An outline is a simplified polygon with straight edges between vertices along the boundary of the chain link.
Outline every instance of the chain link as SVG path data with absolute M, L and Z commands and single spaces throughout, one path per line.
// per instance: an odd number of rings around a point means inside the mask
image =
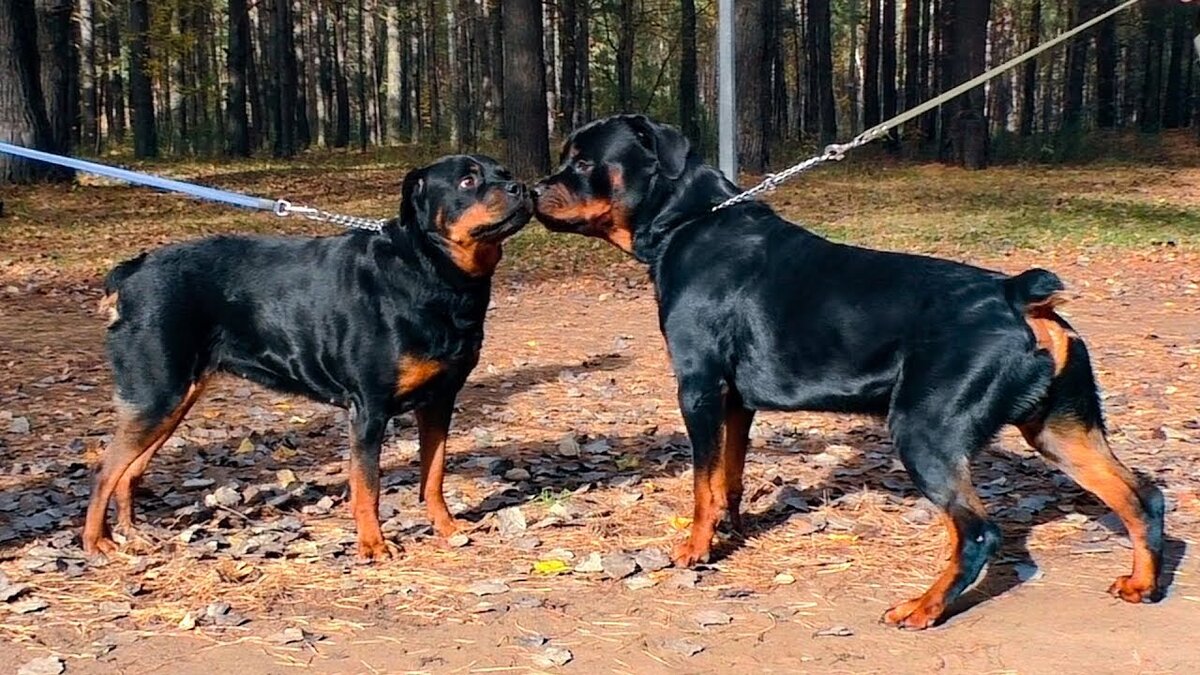
M 333 213 L 306 206 L 296 206 L 285 200 L 280 199 L 275 202 L 274 214 L 280 217 L 285 217 L 293 215 L 300 216 L 314 221 L 331 223 L 342 227 L 377 232 L 381 232 L 387 221 L 376 219 L 370 219 L 347 215 Z

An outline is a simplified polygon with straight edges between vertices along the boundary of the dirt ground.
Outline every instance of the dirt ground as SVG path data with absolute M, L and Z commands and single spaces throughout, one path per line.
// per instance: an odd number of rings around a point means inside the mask
M 723 543 L 719 560 L 692 573 L 661 566 L 662 554 L 686 531 L 691 482 L 688 451 L 645 273 L 631 262 L 534 274 L 507 269 L 497 280 L 483 359 L 462 395 L 451 438 L 447 490 L 452 509 L 474 525 L 465 544 L 453 547 L 432 537 L 416 496 L 415 432 L 400 419 L 385 449 L 384 528 L 404 550 L 390 563 L 361 567 L 352 560 L 353 525 L 344 506 L 345 423 L 340 411 L 225 379 L 213 387 L 152 466 L 138 501 L 143 535 L 104 567 L 82 561 L 77 532 L 88 489 L 88 468 L 106 442 L 112 419 L 94 274 L 49 272 L 50 263 L 0 266 L 0 566 L 0 663 L 16 666 L 47 655 L 60 659 L 67 672 L 623 672 L 1035 673 L 1200 672 L 1200 348 L 1200 256 L 1187 246 L 1065 247 L 972 254 L 969 261 L 1013 272 L 1038 264 L 1056 270 L 1077 294 L 1066 313 L 1090 344 L 1105 398 L 1114 449 L 1127 463 L 1160 483 L 1169 499 L 1168 596 L 1158 605 L 1128 606 L 1103 592 L 1131 564 L 1128 542 L 1108 510 L 1030 452 L 1016 433 L 1006 433 L 974 462 L 975 483 L 1006 537 L 1002 554 L 945 625 L 923 633 L 902 633 L 877 623 L 887 606 L 925 590 L 945 559 L 944 530 L 899 467 L 879 421 L 838 415 L 764 414 L 756 421 L 747 479 L 748 539 Z

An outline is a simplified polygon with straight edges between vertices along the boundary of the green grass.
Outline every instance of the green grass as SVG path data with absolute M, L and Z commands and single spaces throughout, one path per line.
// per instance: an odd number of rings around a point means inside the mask
M 1098 247 L 1137 248 L 1172 242 L 1183 249 L 1200 247 L 1200 169 L 1181 161 L 1153 164 L 1122 164 L 1110 161 L 1084 166 L 1006 165 L 974 173 L 933 164 L 899 164 L 882 153 L 866 154 L 804 174 L 766 198 L 782 215 L 836 240 L 889 249 L 978 258 L 1018 248 Z M 94 277 L 120 258 L 164 242 L 224 232 L 329 233 L 337 229 L 294 218 L 282 220 L 263 214 L 156 193 L 152 190 L 110 185 L 85 176 L 81 185 L 5 188 L 7 217 L 0 219 L 0 277 L 40 270 Z M 266 197 L 280 197 L 334 211 L 382 218 L 395 213 L 403 172 L 443 153 L 429 148 L 388 148 L 364 152 L 308 152 L 293 160 L 255 159 L 216 163 L 205 160 L 145 163 L 140 166 L 152 171 Z M 505 266 L 519 273 L 558 276 L 598 270 L 626 259 L 603 242 L 575 236 L 553 235 L 534 222 L 507 245 Z

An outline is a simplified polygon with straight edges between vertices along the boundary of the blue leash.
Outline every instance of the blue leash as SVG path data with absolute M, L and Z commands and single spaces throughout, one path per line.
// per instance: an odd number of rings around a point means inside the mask
M 283 199 L 275 200 L 260 198 L 115 167 L 63 156 L 0 142 L 0 152 L 70 168 L 156 189 L 186 194 L 201 199 L 229 204 L 245 208 L 269 211 L 280 217 L 296 215 L 322 222 L 329 222 L 350 228 L 380 231 L 386 221 L 330 213 L 309 207 L 295 206 Z

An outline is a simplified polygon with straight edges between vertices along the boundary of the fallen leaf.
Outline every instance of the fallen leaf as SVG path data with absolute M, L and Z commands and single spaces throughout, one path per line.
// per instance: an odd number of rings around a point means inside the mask
M 564 561 L 555 559 L 537 560 L 533 566 L 533 571 L 538 574 L 545 575 L 556 575 L 571 572 L 571 567 Z
M 669 520 L 670 527 L 676 531 L 684 531 L 689 528 L 693 521 L 692 517 L 676 516 L 672 516 Z
M 773 578 L 773 583 L 777 585 L 789 585 L 795 583 L 796 579 L 793 575 L 782 571 Z
M 592 552 L 580 563 L 574 567 L 574 571 L 581 573 L 599 573 L 604 571 L 602 559 L 598 552 Z
M 848 637 L 854 635 L 854 631 L 848 627 L 840 625 L 837 625 L 818 630 L 813 633 L 813 637 L 828 637 L 832 636 L 837 637 Z

